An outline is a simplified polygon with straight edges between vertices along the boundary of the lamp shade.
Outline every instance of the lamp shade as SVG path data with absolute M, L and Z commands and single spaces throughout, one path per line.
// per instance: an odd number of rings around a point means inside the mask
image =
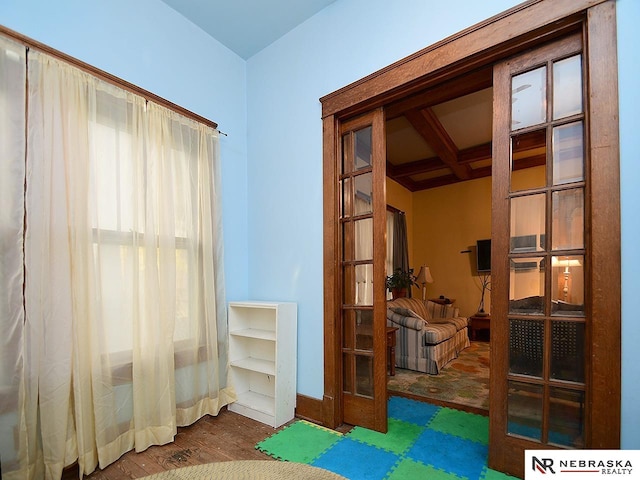
M 427 283 L 433 283 L 433 279 L 431 275 L 430 269 L 427 265 L 422 265 L 420 269 L 418 276 L 416 279 L 416 283 L 423 285 Z

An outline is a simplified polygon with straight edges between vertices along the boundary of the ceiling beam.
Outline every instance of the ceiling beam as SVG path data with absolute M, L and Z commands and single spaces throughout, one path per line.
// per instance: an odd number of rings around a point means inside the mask
M 388 175 L 394 178 L 411 176 L 419 174 L 425 173 L 444 168 L 445 166 L 439 157 L 430 157 L 432 158 L 423 159 L 399 165 L 394 165 L 388 162 L 387 171 Z
M 385 107 L 385 112 L 387 120 L 393 119 L 403 115 L 410 110 L 418 110 L 436 105 L 470 94 L 474 93 L 492 86 L 492 78 L 493 72 L 492 67 L 486 67 L 477 70 L 446 83 L 409 97 L 391 104 Z
M 413 127 L 426 141 L 440 158 L 446 167 L 450 168 L 454 174 L 460 179 L 465 180 L 470 178 L 470 171 L 468 165 L 460 165 L 458 162 L 458 155 L 459 151 L 455 144 L 448 134 L 445 129 L 431 109 L 428 108 L 420 110 L 409 110 L 404 114 Z
M 486 143 L 465 149 L 459 151 L 458 158 L 458 163 L 463 164 L 467 164 L 485 160 L 490 160 L 492 157 L 492 145 L 491 141 Z

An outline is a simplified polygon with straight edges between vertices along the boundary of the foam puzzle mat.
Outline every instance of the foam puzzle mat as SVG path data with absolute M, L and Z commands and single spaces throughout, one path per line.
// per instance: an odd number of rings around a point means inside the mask
M 504 480 L 514 478 L 487 468 L 488 442 L 488 417 L 465 412 L 399 397 L 390 397 L 388 407 L 388 432 L 384 434 L 356 426 L 346 435 L 305 421 L 299 420 L 257 444 L 257 449 L 279 460 L 305 463 L 331 471 L 351 480 L 365 479 L 370 480 L 384 479 L 393 480 L 427 479 L 434 480 Z

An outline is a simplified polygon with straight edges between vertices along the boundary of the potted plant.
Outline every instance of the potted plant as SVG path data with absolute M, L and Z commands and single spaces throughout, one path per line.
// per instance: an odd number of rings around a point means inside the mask
M 392 293 L 393 299 L 397 298 L 406 297 L 408 289 L 413 285 L 417 285 L 415 281 L 417 279 L 413 274 L 413 269 L 409 269 L 407 272 L 399 268 L 394 271 L 394 273 L 386 278 L 386 286 Z

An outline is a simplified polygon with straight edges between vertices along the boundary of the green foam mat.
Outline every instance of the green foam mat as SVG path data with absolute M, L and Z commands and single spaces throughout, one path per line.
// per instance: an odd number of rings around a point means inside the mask
M 282 430 L 262 441 L 257 444 L 256 448 L 261 451 L 280 460 L 297 462 L 302 463 L 310 463 L 331 446 L 342 438 L 342 434 L 338 432 L 322 427 L 306 421 L 300 420 L 288 426 Z
M 386 434 L 359 427 L 354 427 L 348 435 L 350 438 L 399 454 L 406 450 L 413 445 L 417 438 L 424 429 L 420 426 L 394 419 L 388 419 L 388 431 Z
M 388 433 L 384 434 L 360 427 L 355 427 L 347 434 L 342 434 L 308 422 L 299 420 L 259 443 L 255 448 L 277 459 L 305 463 L 331 471 L 351 480 L 508 480 L 513 478 L 492 470 L 487 467 L 489 423 L 487 417 L 393 396 L 389 401 Z
M 448 408 L 441 408 L 438 412 L 432 419 L 428 426 L 429 428 L 440 432 L 449 434 L 486 445 L 488 445 L 488 439 L 489 421 L 488 417 L 471 413 L 456 410 Z

